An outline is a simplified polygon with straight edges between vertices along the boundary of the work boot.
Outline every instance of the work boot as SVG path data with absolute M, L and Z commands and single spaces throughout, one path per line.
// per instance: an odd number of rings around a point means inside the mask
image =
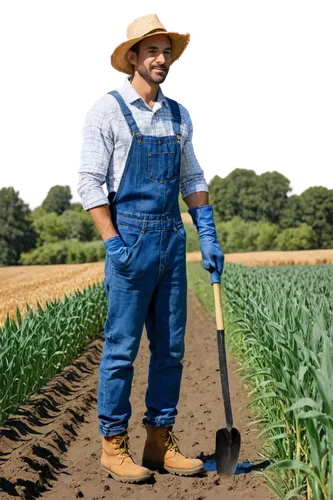
M 132 483 L 144 481 L 150 479 L 152 476 L 152 472 L 144 467 L 137 465 L 130 456 L 129 449 L 129 438 L 126 430 L 123 433 L 112 436 L 103 436 L 102 442 L 102 446 L 101 469 L 118 481 Z
M 173 474 L 186 475 L 192 475 L 204 471 L 204 463 L 199 459 L 193 459 L 184 457 L 181 452 L 176 441 L 177 439 L 172 430 L 172 426 L 168 427 L 156 427 L 144 421 L 142 426 L 146 428 L 147 436 L 143 452 L 142 465 L 152 470 L 156 469 L 165 470 Z

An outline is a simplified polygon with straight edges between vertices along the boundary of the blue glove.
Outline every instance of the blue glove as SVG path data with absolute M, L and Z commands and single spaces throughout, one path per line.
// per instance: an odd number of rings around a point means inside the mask
M 106 251 L 107 256 L 110 258 L 116 268 L 121 271 L 127 268 L 131 260 L 132 253 L 131 248 L 126 246 L 123 241 L 119 234 L 115 236 L 110 238 L 104 241 L 104 244 Z
M 212 205 L 205 205 L 203 206 L 194 207 L 188 210 L 197 229 L 200 240 L 200 246 L 203 262 L 204 269 L 208 270 L 211 274 L 211 284 L 216 283 L 220 283 L 223 270 L 224 259 L 224 255 L 218 243 L 214 221 Z

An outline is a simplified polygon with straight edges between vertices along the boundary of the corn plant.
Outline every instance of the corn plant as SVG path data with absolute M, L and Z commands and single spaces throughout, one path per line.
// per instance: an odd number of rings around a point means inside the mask
M 101 284 L 86 287 L 83 292 L 77 290 L 74 295 L 69 296 L 65 295 L 63 300 L 48 301 L 45 310 L 38 304 L 36 313 L 26 304 L 27 313 L 23 318 L 17 308 L 16 313 L 16 321 L 7 316 L 4 326 L 0 328 L 0 423 L 21 404 L 27 400 L 31 394 L 37 391 L 76 356 L 90 340 L 94 338 L 104 325 L 107 309 L 107 303 L 104 290 Z
M 275 462 L 267 469 L 266 478 L 280 499 L 333 500 L 333 494 L 333 287 L 333 266 L 296 266 L 273 268 L 253 268 L 237 265 L 226 265 L 222 281 L 222 288 L 225 295 L 226 336 L 232 349 L 242 362 L 244 378 L 252 388 L 252 404 L 260 416 L 262 434 L 266 439 L 264 454 Z M 203 272 L 196 267 L 196 274 Z M 206 299 L 201 289 L 201 298 Z

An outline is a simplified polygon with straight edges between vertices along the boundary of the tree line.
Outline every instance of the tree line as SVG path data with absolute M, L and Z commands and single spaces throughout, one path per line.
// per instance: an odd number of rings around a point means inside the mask
M 291 190 L 290 181 L 279 172 L 267 172 L 258 176 L 253 170 L 235 169 L 226 177 L 215 176 L 209 183 L 209 197 L 214 209 L 216 227 L 219 241 L 225 253 L 262 250 L 287 250 L 327 248 L 333 248 L 333 191 L 323 187 L 311 187 L 299 195 L 288 196 Z M 89 262 L 103 260 L 105 255 L 104 246 L 89 213 L 83 209 L 81 203 L 71 203 L 72 195 L 69 186 L 56 185 L 51 188 L 40 206 L 32 210 L 20 197 L 13 187 L 0 189 L 0 265 L 5 266 L 12 265 L 47 264 Z M 199 249 L 199 242 L 191 227 L 187 229 L 188 237 L 188 249 Z M 180 196 L 179 200 L 182 211 L 187 211 L 187 207 Z
M 224 178 L 216 176 L 209 182 L 210 201 L 214 208 L 216 225 L 219 238 L 225 252 L 231 252 L 265 250 L 287 250 L 326 249 L 333 248 L 333 190 L 320 186 L 309 188 L 299 195 L 288 196 L 291 190 L 290 181 L 284 176 L 276 171 L 268 172 L 258 175 L 252 170 L 242 169 L 236 169 Z

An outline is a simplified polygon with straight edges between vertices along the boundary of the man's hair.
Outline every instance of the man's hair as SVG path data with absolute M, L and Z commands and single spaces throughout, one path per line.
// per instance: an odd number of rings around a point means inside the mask
M 142 41 L 143 40 L 140 40 L 132 46 L 129 50 L 134 51 L 137 55 L 138 57 L 140 49 L 140 45 Z

